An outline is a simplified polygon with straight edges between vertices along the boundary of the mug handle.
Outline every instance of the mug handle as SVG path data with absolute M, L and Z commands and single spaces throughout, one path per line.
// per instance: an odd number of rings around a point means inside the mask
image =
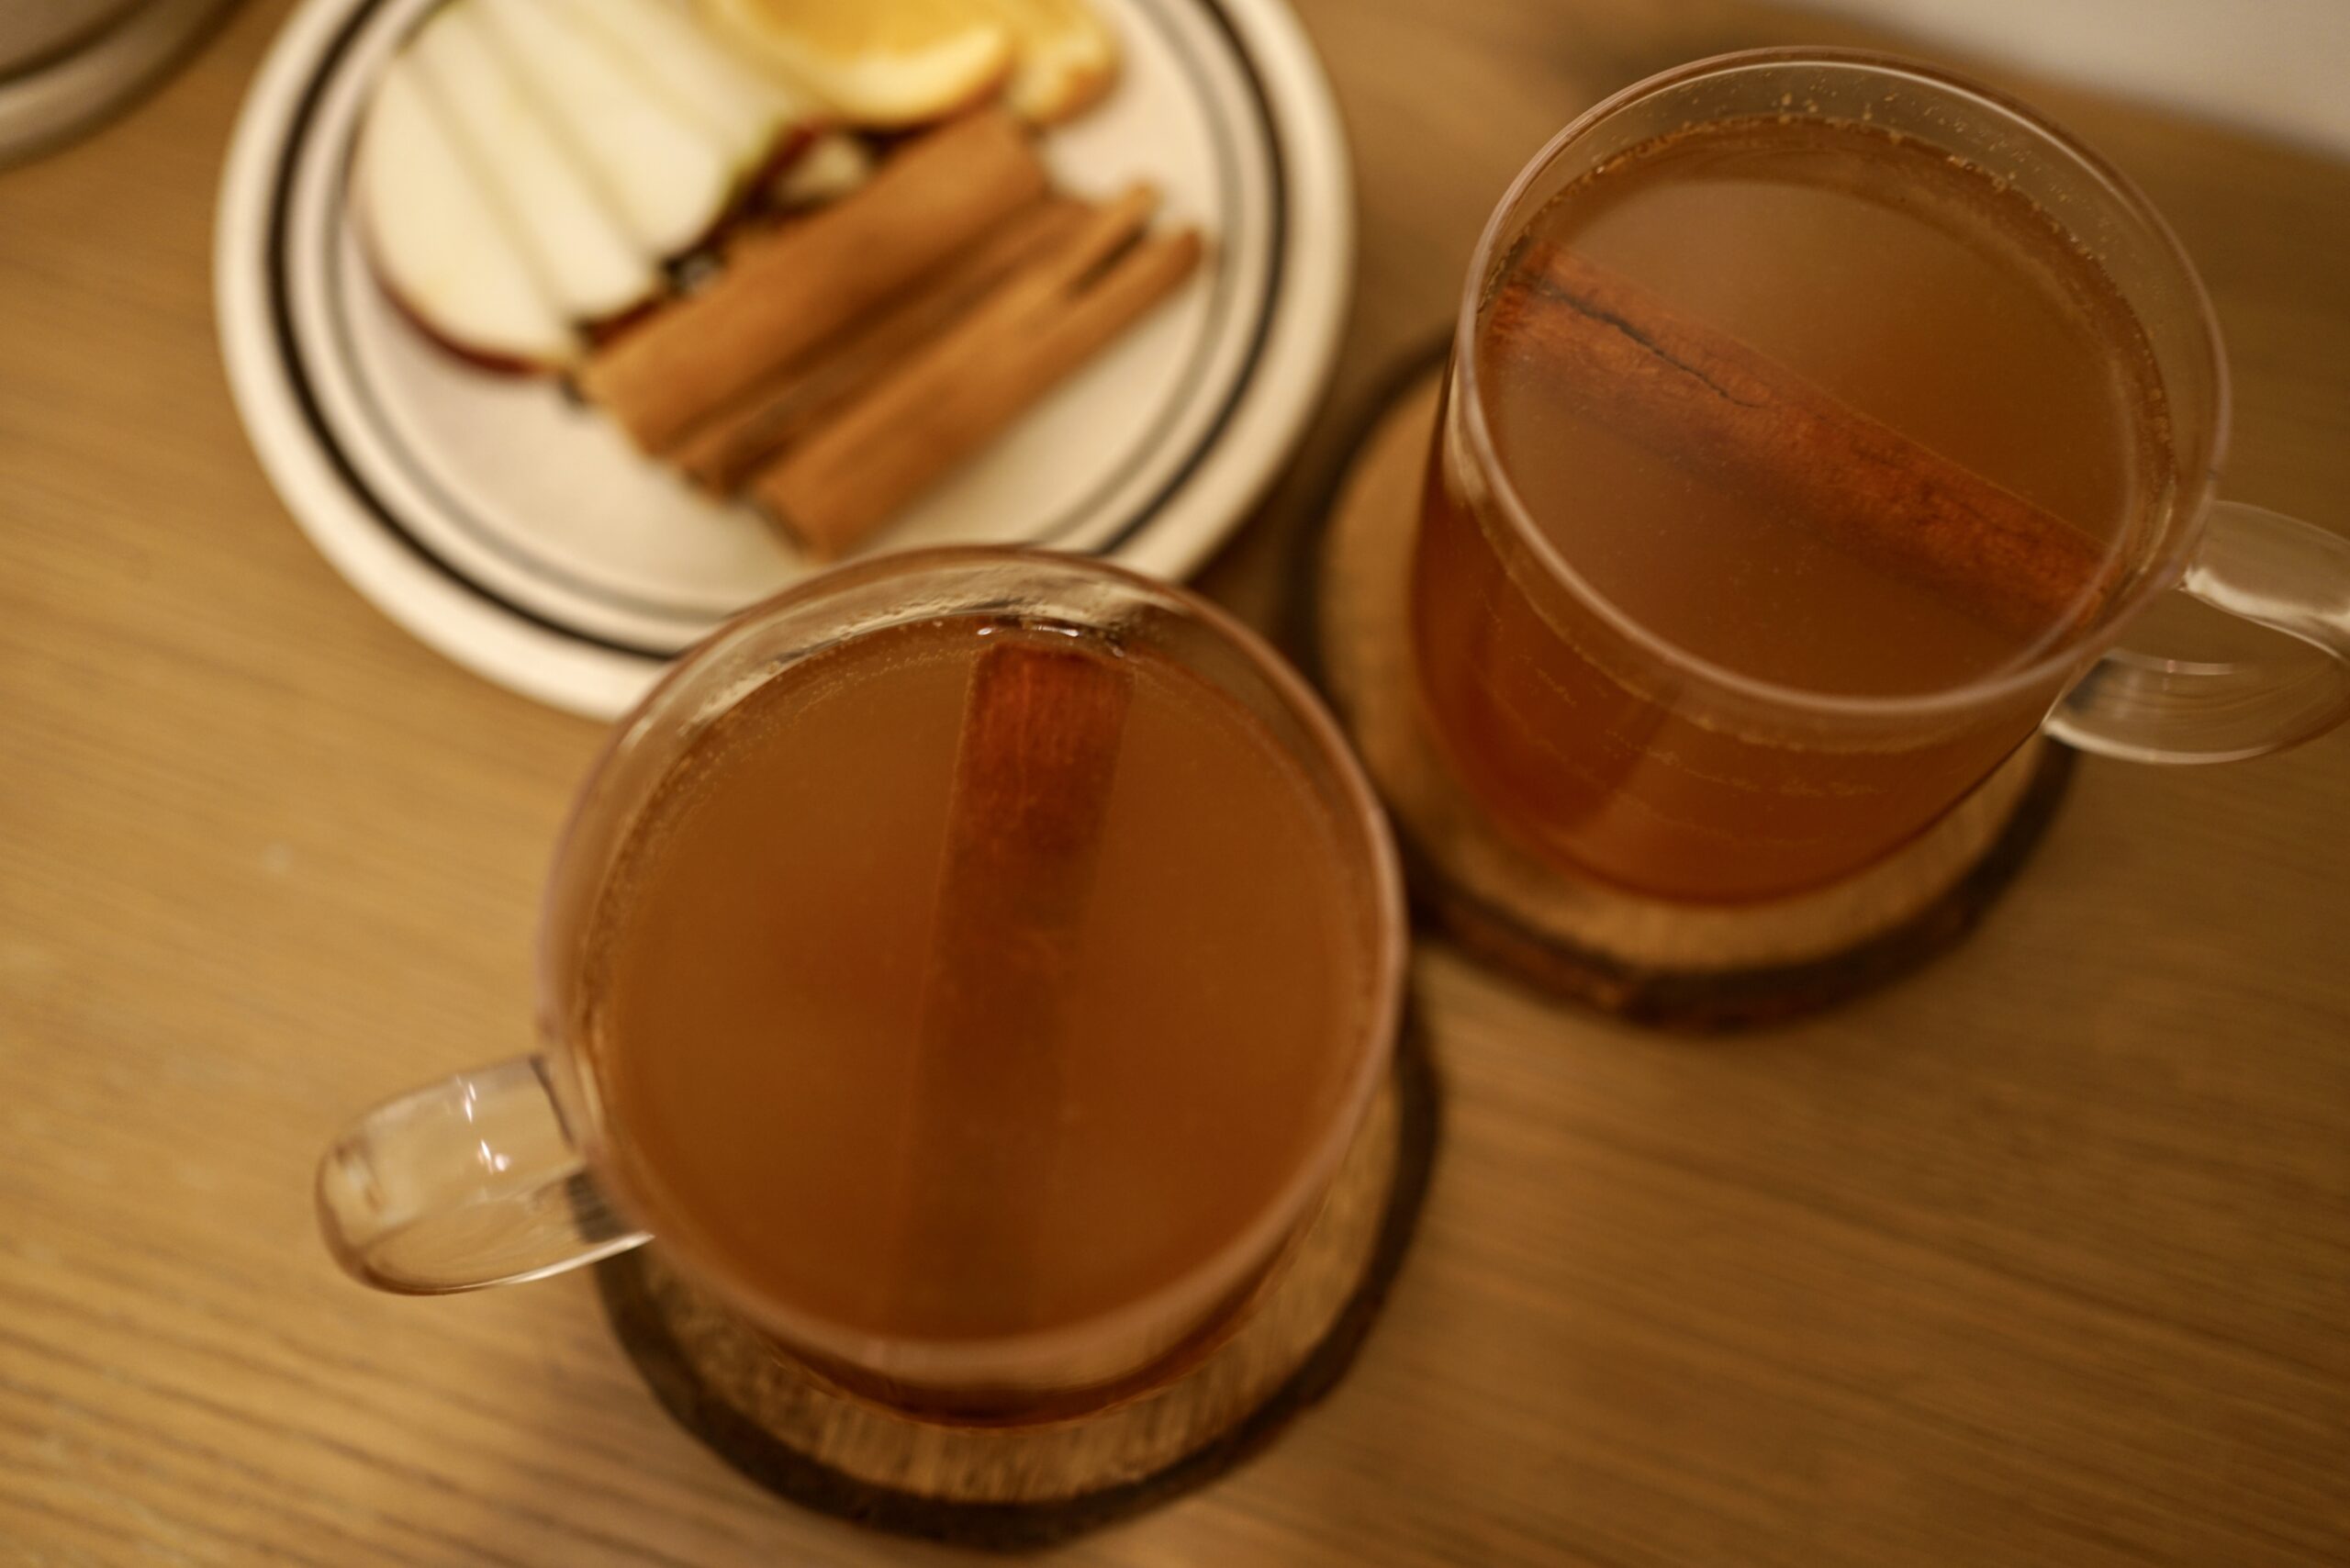
M 649 1238 L 614 1206 L 595 1182 L 561 1110 L 544 1058 L 531 1056 L 460 1074 L 379 1105 L 347 1126 L 321 1158 L 315 1184 L 320 1228 L 338 1263 L 362 1282 L 400 1294 L 433 1295 L 537 1278 L 606 1258 Z
M 2057 701 L 2042 726 L 2054 737 L 2087 752 L 2127 760 L 2168 763 L 2220 762 L 2264 755 L 2313 737 L 2350 715 L 2350 541 L 2314 525 L 2241 503 L 2219 502 L 2210 507 L 2206 535 L 2176 589 L 2227 613 L 2313 645 L 2331 656 L 2291 663 L 2264 660 L 2204 663 L 2168 659 L 2122 644 L 2109 650 Z

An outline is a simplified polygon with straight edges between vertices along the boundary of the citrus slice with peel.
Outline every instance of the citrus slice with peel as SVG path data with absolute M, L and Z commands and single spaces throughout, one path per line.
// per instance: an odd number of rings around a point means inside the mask
M 800 84 L 831 104 L 845 120 L 868 127 L 898 127 L 934 120 L 982 99 L 1002 84 L 1015 61 L 1013 32 L 983 0 L 699 0 L 699 9 L 713 28 L 786 81 Z
M 1012 34 L 1016 56 L 1012 76 L 1004 90 L 1005 102 L 1018 115 L 1035 124 L 1050 125 L 1070 118 L 1099 98 L 1115 78 L 1118 58 L 1114 37 L 1090 0 L 979 0 L 979 8 L 992 14 Z

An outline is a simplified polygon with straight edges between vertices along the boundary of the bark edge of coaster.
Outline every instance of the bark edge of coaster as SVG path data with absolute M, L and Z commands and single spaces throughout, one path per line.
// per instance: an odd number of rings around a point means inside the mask
M 941 1426 L 894 1414 L 809 1383 L 740 1318 L 686 1286 L 651 1247 L 622 1254 L 597 1267 L 599 1295 L 623 1350 L 671 1418 L 740 1473 L 786 1500 L 886 1531 L 987 1550 L 1024 1551 L 1059 1542 L 1172 1498 L 1211 1481 L 1267 1445 L 1291 1418 L 1328 1393 L 1348 1369 L 1382 1305 L 1416 1226 L 1438 1136 L 1439 1088 L 1424 1038 L 1408 1016 L 1397 1040 L 1394 1067 L 1295 1253 L 1229 1339 L 1168 1384 L 1096 1415 L 1026 1428 Z
M 1449 342 L 1406 359 L 1359 417 L 1323 491 L 1320 516 L 1297 566 L 1301 647 L 1389 810 L 1422 913 L 1472 954 L 1540 988 L 1636 1022 L 1702 1031 L 1775 1022 L 1828 1007 L 1910 970 L 1964 938 L 2014 875 L 2053 816 L 2072 767 L 2069 749 L 2035 735 L 1938 822 L 1885 859 L 1841 882 L 1791 897 L 1736 906 L 1689 906 L 1560 875 L 1491 826 L 1427 731 L 1412 661 L 1407 596 L 1421 490 Z

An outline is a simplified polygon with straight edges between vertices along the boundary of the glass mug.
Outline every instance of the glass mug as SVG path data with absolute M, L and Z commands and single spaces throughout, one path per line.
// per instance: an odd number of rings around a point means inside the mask
M 1770 50 L 1695 62 L 1623 90 L 1569 125 L 1526 165 L 1487 221 L 1466 280 L 1428 472 L 1411 590 L 1422 705 L 1456 771 L 1500 826 L 1553 867 L 1673 901 L 1724 903 L 1786 894 L 1855 872 L 1901 845 L 1966 794 L 2036 730 L 2098 756 L 2163 763 L 2216 761 L 2263 755 L 2320 734 L 2350 712 L 2350 543 L 2319 528 L 2214 497 L 2230 411 L 2228 380 L 2211 307 L 2181 246 L 2133 185 L 2021 104 L 1931 68 L 1857 51 Z M 1577 547 L 1578 508 L 1609 505 L 1587 469 L 1542 479 L 1551 513 L 1539 516 L 1496 438 L 1494 303 L 1553 196 L 1654 139 L 1790 117 L 1872 127 L 1994 173 L 2057 223 L 2098 264 L 2142 332 L 2168 412 L 2169 444 L 2095 616 L 1970 678 L 1919 691 L 1847 694 L 1764 678 L 1695 651 L 1595 587 Z M 2170 594 L 2270 629 L 2251 658 L 2170 659 L 2125 642 L 2143 612 Z
M 439 1294 L 537 1278 L 610 1256 L 658 1236 L 667 1262 L 692 1285 L 726 1304 L 819 1383 L 919 1416 L 951 1420 L 1001 1420 L 1082 1412 L 1163 1382 L 1236 1327 L 1314 1216 L 1389 1066 L 1400 1003 L 1405 931 L 1400 879 L 1382 813 L 1331 720 L 1304 683 L 1253 633 L 1194 595 L 1089 559 L 977 547 L 921 552 L 835 569 L 743 614 L 687 655 L 619 725 L 582 788 L 554 859 L 543 902 L 538 963 L 539 1054 L 457 1076 L 380 1106 L 345 1129 L 319 1163 L 317 1193 L 323 1233 L 338 1261 L 362 1282 L 397 1293 Z M 653 1120 L 684 1114 L 626 1089 L 618 1056 L 644 1041 L 596 1022 L 618 969 L 607 954 L 613 931 L 656 945 L 667 939 L 613 924 L 608 911 L 642 819 L 649 820 L 666 781 L 692 771 L 706 803 L 749 751 L 697 745 L 783 677 L 799 677 L 862 648 L 918 648 L 921 635 L 1004 639 L 1007 627 L 1082 635 L 1195 685 L 1213 723 L 1242 725 L 1271 764 L 1252 777 L 1294 792 L 1297 817 L 1318 823 L 1345 897 L 1344 916 L 1316 996 L 1349 998 L 1322 1038 L 1326 1056 L 1307 1101 L 1266 1108 L 1233 1100 L 1196 1143 L 1163 1147 L 1216 1156 L 1144 1173 L 1143 1198 L 1111 1218 L 1115 1246 L 1174 1225 L 1186 1190 L 1216 1186 L 1243 1159 L 1231 1146 L 1259 1126 L 1286 1129 L 1281 1156 L 1253 1164 L 1262 1180 L 1216 1213 L 1225 1226 L 1125 1298 L 1093 1300 L 1078 1315 L 1050 1321 L 887 1321 L 779 1288 L 762 1260 L 678 1204 L 686 1158 L 703 1159 L 698 1140 L 723 1141 L 726 1107 L 700 1102 L 703 1122 L 661 1130 Z M 780 1069 L 805 1103 L 790 1115 L 762 1106 L 760 1127 L 841 1155 L 818 1193 L 744 1193 L 759 1224 L 795 1200 L 839 1211 L 824 1223 L 888 1224 L 858 1207 L 865 1193 L 899 1180 L 887 1140 L 828 1144 L 834 1126 L 880 1114 L 836 1088 L 840 1062 L 814 1052 Z M 1150 847 L 1110 849 L 1106 827 L 1091 899 L 1125 922 L 1119 933 L 1087 939 L 1144 953 L 1146 981 L 1184 956 L 1155 958 L 1161 930 L 1177 946 L 1203 923 L 1256 930 L 1270 917 L 1210 902 L 1202 868 L 1178 863 L 1135 872 Z M 1215 1016 L 1157 993 L 1131 1005 L 1171 1007 L 1177 1022 L 1091 1012 L 1093 1052 L 1068 1072 L 1089 1074 L 1055 1115 L 1071 1117 L 1084 1094 L 1097 1118 L 1110 1103 L 1101 1072 L 1130 1069 L 1178 1085 L 1190 1081 L 1129 1052 L 1136 1041 L 1181 1042 L 1180 1019 Z M 1216 782 L 1198 747 L 1169 740 L 1191 733 L 1147 711 L 1142 669 L 1116 756 L 1177 774 L 1154 799 L 1192 800 Z M 1214 1094 L 1170 1105 L 1136 1091 L 1126 1141 L 1162 1147 L 1150 1128 L 1203 1117 Z M 952 1238 L 937 1252 L 901 1249 L 912 1294 L 961 1288 L 921 1271 L 946 1269 L 957 1249 Z M 850 722 L 903 723 L 887 687 L 859 687 Z M 680 1018 L 705 1016 L 697 995 L 653 1023 L 665 1050 L 693 1051 Z M 1272 870 L 1263 858 L 1227 868 L 1246 905 L 1282 903 L 1256 880 Z M 821 993 L 833 956 L 802 979 L 810 1016 L 851 1018 Z M 953 714 L 979 700 L 959 674 L 932 690 L 933 711 Z M 968 1182 L 990 1151 L 955 1143 L 943 1182 Z M 1036 1137 L 1048 1120 L 1007 1118 L 975 1137 Z M 1053 1215 L 1091 1214 L 1104 1200 L 1056 1190 Z M 1227 973 L 1171 977 L 1194 992 L 1247 983 Z M 1243 811 L 1225 790 L 1198 803 L 1201 821 Z M 1270 1093 L 1291 1080 L 1242 1070 L 1246 1093 Z M 825 919 L 850 926 L 836 941 L 882 948 L 829 904 Z M 1123 1170 L 1113 1163 L 1099 1186 L 1124 1203 Z M 1267 941 L 1261 932 L 1250 939 L 1293 965 L 1296 945 Z M 902 868 L 880 843 L 852 849 Z M 1277 973 L 1259 978 L 1278 991 L 1306 983 Z M 875 779 L 855 792 L 888 796 L 889 781 Z M 1138 799 L 1121 772 L 1113 800 Z M 828 823 L 822 838 L 853 837 L 854 829 Z M 923 911 L 946 895 L 916 889 Z M 952 753 L 959 790 L 965 754 Z M 794 1021 L 773 1021 L 788 1041 Z M 930 1246 L 934 1231 L 911 1232 Z

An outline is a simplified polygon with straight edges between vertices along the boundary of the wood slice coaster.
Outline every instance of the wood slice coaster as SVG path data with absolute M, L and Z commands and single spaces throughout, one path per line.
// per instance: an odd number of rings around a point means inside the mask
M 1464 790 L 1427 728 L 1413 664 L 1407 598 L 1422 484 L 1439 397 L 1443 353 L 1414 359 L 1368 414 L 1330 490 L 1318 557 L 1304 573 L 1318 676 L 1392 814 L 1418 903 L 1437 925 L 1479 956 L 1546 989 L 1638 1021 L 1701 1030 L 1759 1024 L 1814 1011 L 1889 980 L 1951 946 L 1972 929 L 2050 821 L 2070 771 L 2070 750 L 2036 736 L 1924 834 L 1850 879 L 1796 896 L 1735 906 L 1691 906 L 1565 876 L 1502 834 Z
M 965 1427 L 923 1422 L 815 1385 L 736 1316 L 687 1287 L 651 1247 L 616 1257 L 597 1270 L 604 1306 L 626 1351 L 670 1416 L 742 1473 L 789 1500 L 885 1530 L 991 1550 L 1028 1549 L 1064 1540 L 1193 1489 L 1257 1450 L 1291 1417 L 1331 1390 L 1353 1359 L 1399 1268 L 1424 1197 L 1438 1132 L 1438 1087 L 1423 1041 L 1408 1020 L 1398 1043 L 1396 1068 L 1295 1252 L 1231 1338 L 1170 1383 L 1098 1414 L 1036 1427 Z

